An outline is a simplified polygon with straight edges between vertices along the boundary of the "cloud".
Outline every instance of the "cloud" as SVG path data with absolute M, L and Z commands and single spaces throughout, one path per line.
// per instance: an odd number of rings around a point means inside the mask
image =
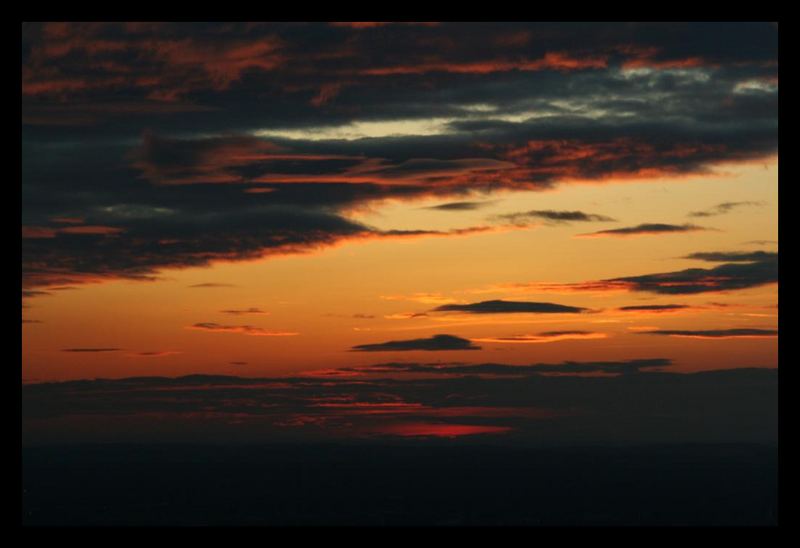
M 271 378 L 207 375 L 82 380 L 23 384 L 21 396 L 23 436 L 27 443 L 135 441 L 257 442 L 266 436 L 275 441 L 363 440 L 385 435 L 405 423 L 505 427 L 510 442 L 526 444 L 590 442 L 646 443 L 777 440 L 777 370 L 757 368 L 686 373 L 668 372 L 670 360 L 661 358 L 620 361 L 566 362 L 525 366 L 505 364 L 379 364 L 359 373 L 363 378 L 330 375 Z
M 343 371 L 367 374 L 397 373 L 459 375 L 508 375 L 519 376 L 559 374 L 578 375 L 597 373 L 622 374 L 638 373 L 645 369 L 666 367 L 672 365 L 672 361 L 664 358 L 653 358 L 651 359 L 636 359 L 621 361 L 576 362 L 568 361 L 556 364 L 547 364 L 515 365 L 491 363 L 477 364 L 429 364 L 407 363 L 389 363 L 353 368 L 342 368 Z
M 691 224 L 677 225 L 654 223 L 647 223 L 631 227 L 612 229 L 578 235 L 577 237 L 585 237 L 589 238 L 596 237 L 623 237 L 645 235 L 680 233 L 709 230 L 707 228 Z
M 227 314 L 234 315 L 267 315 L 270 313 L 264 311 L 259 308 L 255 307 L 251 307 L 246 309 L 237 309 L 221 310 L 220 312 Z
M 486 207 L 496 202 L 494 201 L 484 201 L 480 202 L 468 201 L 462 201 L 460 202 L 450 202 L 424 208 L 427 209 L 445 211 L 468 211 L 475 210 Z
M 205 331 L 218 332 L 239 333 L 252 336 L 269 336 L 274 337 L 295 336 L 300 333 L 285 331 L 274 331 L 250 325 L 224 325 L 212 322 L 200 322 L 187 327 L 187 329 L 192 329 Z
M 113 236 L 125 231 L 124 229 L 116 227 L 100 225 L 81 225 L 77 226 L 60 227 L 58 228 L 35 226 L 22 226 L 22 237 L 33 239 L 46 239 L 55 238 L 59 234 L 95 235 L 106 236 Z M 60 220 L 54 220 L 54 222 L 63 222 Z
M 438 334 L 429 338 L 395 341 L 390 341 L 382 343 L 378 343 L 357 345 L 352 348 L 352 351 L 365 352 L 401 351 L 449 351 L 472 350 L 480 350 L 481 347 L 473 345 L 470 340 L 451 335 L 443 334 Z
M 762 206 L 766 203 L 762 201 L 741 201 L 739 202 L 724 202 L 705 210 L 694 211 L 689 213 L 688 216 L 693 217 L 707 217 L 725 214 L 734 209 L 746 206 Z
M 765 262 L 777 261 L 778 253 L 759 251 L 752 252 L 700 252 L 692 253 L 684 258 L 711 262 Z
M 657 330 L 639 331 L 638 334 L 651 335 L 657 335 L 689 338 L 706 339 L 723 339 L 746 338 L 773 338 L 778 336 L 778 330 L 746 328 L 736 328 L 734 329 L 702 330 Z
M 760 245 L 770 245 L 774 244 L 777 245 L 779 241 L 775 240 L 752 240 L 750 241 L 744 242 L 745 244 Z
M 209 282 L 202 283 L 194 284 L 187 287 L 191 288 L 215 288 L 238 287 L 233 284 L 225 283 Z
M 739 68 L 740 82 L 762 76 L 777 57 L 777 30 L 763 23 L 26 23 L 23 34 L 23 98 L 66 99 L 103 105 L 124 89 L 124 102 L 133 97 L 172 103 L 197 97 L 217 105 L 230 92 L 250 101 L 260 88 L 277 96 L 292 115 L 307 115 L 311 108 L 307 101 L 319 92 L 320 85 L 345 81 L 357 89 L 376 87 L 386 91 L 388 102 L 396 98 L 390 85 L 399 79 L 422 91 L 421 75 L 435 73 L 448 92 L 459 82 L 469 89 L 500 73 L 513 82 L 530 75 L 588 73 L 594 77 L 621 69 L 657 70 Z M 299 110 L 293 104 L 302 97 L 309 111 Z M 482 47 L 470 42 L 471 37 L 482 36 Z M 700 35 L 714 38 L 703 42 L 695 38 Z M 545 36 L 546 40 L 532 40 L 531 36 Z M 671 106 L 667 101 L 659 105 L 663 110 Z M 356 104 L 357 93 L 346 104 Z M 570 88 L 564 88 L 561 95 L 569 95 Z
M 445 296 L 440 293 L 416 293 L 409 295 L 389 295 L 381 296 L 381 299 L 394 301 L 397 300 L 405 300 L 418 302 L 426 304 L 445 304 L 457 302 L 457 300 Z
M 491 300 L 474 303 L 464 304 L 448 304 L 442 305 L 434 309 L 435 311 L 446 312 L 463 312 L 475 314 L 527 313 L 578 313 L 586 311 L 586 308 L 576 307 L 552 303 L 540 302 Z
M 39 290 L 23 289 L 21 294 L 22 298 L 29 298 L 37 296 L 50 295 L 52 294 L 49 291 Z
M 399 313 L 384 315 L 384 318 L 389 319 L 411 319 L 428 317 L 428 314 L 423 312 L 407 312 L 405 313 Z
M 725 163 L 761 161 L 777 153 L 777 28 L 761 23 L 444 23 L 438 26 L 390 24 L 364 30 L 319 23 L 83 23 L 25 23 L 22 30 L 22 259 L 23 283 L 26 288 L 121 279 L 152 280 L 165 270 L 310 252 L 364 238 L 438 236 L 479 233 L 418 230 L 384 232 L 355 221 L 348 213 L 387 200 L 451 200 L 478 192 L 551 189 L 578 181 L 609 183 L 629 179 L 712 175 Z
M 619 307 L 618 310 L 628 312 L 652 312 L 656 313 L 663 312 L 669 312 L 683 310 L 693 308 L 688 305 L 672 304 L 662 304 L 660 305 L 634 305 Z
M 513 343 L 532 344 L 557 342 L 567 340 L 580 340 L 603 339 L 609 336 L 605 333 L 593 332 L 577 330 L 569 331 L 553 331 L 541 332 L 537 334 L 521 335 L 517 335 L 502 337 L 477 338 L 473 339 L 476 342 L 503 343 Z
M 692 254 L 689 258 L 725 263 L 710 269 L 693 268 L 680 271 L 612 279 L 608 282 L 620 284 L 633 291 L 644 291 L 663 294 L 692 294 L 746 289 L 778 282 L 778 254 L 763 252 L 743 253 L 714 252 Z
M 536 219 L 543 219 L 547 222 L 554 224 L 560 224 L 572 222 L 613 222 L 617 220 L 607 216 L 579 211 L 530 210 L 530 211 L 498 215 L 493 218 L 502 221 L 506 221 L 515 224 L 525 224 L 531 220 Z
M 507 290 L 512 289 L 531 292 L 554 293 L 631 291 L 673 295 L 708 293 L 748 289 L 778 282 L 778 253 L 757 251 L 755 252 L 698 252 L 684 258 L 712 262 L 724 263 L 709 269 L 693 268 L 677 271 L 575 283 L 551 283 L 541 282 L 512 284 L 502 287 Z
M 91 353 L 112 352 L 116 352 L 124 350 L 120 348 L 102 347 L 95 348 L 93 347 L 87 347 L 85 348 L 70 348 L 62 349 L 63 352 L 80 353 Z

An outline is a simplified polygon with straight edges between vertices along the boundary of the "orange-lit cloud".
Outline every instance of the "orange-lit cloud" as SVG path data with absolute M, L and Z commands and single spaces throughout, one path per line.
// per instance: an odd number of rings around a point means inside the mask
M 225 325 L 212 322 L 200 322 L 187 327 L 187 329 L 192 329 L 205 331 L 218 332 L 237 333 L 254 336 L 282 337 L 287 336 L 295 336 L 299 334 L 295 332 L 281 331 L 274 331 L 250 325 Z
M 609 336 L 605 333 L 592 332 L 582 331 L 552 331 L 535 334 L 516 335 L 501 337 L 494 337 L 478 338 L 472 339 L 477 342 L 496 343 L 529 344 L 536 344 L 556 342 L 568 340 L 586 340 L 603 339 Z

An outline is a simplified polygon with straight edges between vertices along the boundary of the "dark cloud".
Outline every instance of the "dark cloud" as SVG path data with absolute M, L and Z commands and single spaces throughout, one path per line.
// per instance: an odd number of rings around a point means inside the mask
M 520 376 L 546 374 L 574 374 L 607 373 L 618 374 L 637 373 L 644 369 L 660 368 L 672 365 L 672 360 L 661 358 L 652 359 L 637 359 L 614 362 L 573 362 L 569 361 L 557 364 L 512 365 L 491 363 L 479 364 L 428 364 L 406 363 L 391 363 L 355 368 L 344 368 L 343 371 L 378 374 L 385 373 L 429 373 L 449 375 L 511 375 Z
M 578 180 L 605 181 L 712 173 L 720 163 L 759 161 L 777 153 L 777 28 L 761 23 L 567 23 L 445 23 L 437 26 L 391 25 L 357 29 L 318 23 L 26 23 L 22 29 L 22 269 L 25 288 L 126 278 L 152 281 L 162 270 L 312 251 L 352 239 L 447 234 L 424 229 L 385 233 L 347 218 L 350 210 L 389 198 L 450 200 L 505 190 L 541 190 Z
M 237 287 L 233 284 L 223 283 L 210 282 L 206 282 L 208 283 L 204 283 L 194 284 L 187 287 L 192 288 L 218 288 L 233 287 Z
M 687 216 L 694 217 L 707 217 L 725 214 L 736 208 L 747 206 L 762 206 L 766 203 L 759 201 L 742 201 L 740 202 L 724 202 L 705 210 L 690 212 Z
M 530 210 L 530 211 L 499 215 L 493 217 L 498 220 L 510 222 L 514 224 L 523 224 L 535 219 L 543 219 L 547 222 L 561 224 L 559 223 L 578 222 L 613 222 L 617 220 L 607 216 L 579 211 Z
M 700 330 L 657 330 L 639 331 L 638 334 L 647 335 L 656 335 L 706 339 L 754 338 L 778 337 L 778 330 L 747 328 L 736 328 L 734 329 Z
M 711 262 L 727 262 L 731 263 L 736 262 L 768 262 L 777 261 L 778 254 L 773 252 L 753 251 L 755 252 L 700 252 L 692 253 L 684 258 Z
M 623 311 L 652 311 L 656 312 L 661 311 L 670 311 L 681 310 L 691 308 L 689 305 L 669 304 L 665 304 L 661 305 L 638 305 L 624 306 L 619 308 L 618 310 Z
M 614 236 L 619 237 L 645 235 L 679 233 L 707 230 L 707 228 L 690 224 L 676 225 L 657 223 L 646 223 L 635 226 L 606 230 L 578 235 L 584 237 L 593 237 Z
M 40 290 L 29 290 L 23 289 L 22 292 L 22 298 L 28 298 L 38 296 L 48 295 L 52 294 L 48 291 Z
M 476 314 L 526 313 L 578 313 L 586 311 L 586 308 L 576 307 L 552 303 L 540 302 L 491 300 L 474 303 L 464 304 L 448 304 L 442 305 L 434 309 L 435 311 L 448 312 L 464 312 Z
M 637 291 L 674 295 L 729 291 L 757 287 L 778 282 L 778 253 L 756 251 L 758 252 L 698 252 L 684 258 L 725 263 L 709 269 L 693 268 L 678 271 L 573 283 L 549 283 L 543 282 L 508 284 L 510 288 L 543 292 L 569 293 L 574 292 Z
M 725 263 L 709 269 L 693 268 L 679 271 L 630 277 L 617 278 L 606 281 L 634 291 L 645 291 L 664 294 L 691 294 L 745 289 L 778 282 L 778 254 L 763 252 L 742 253 L 721 252 L 695 253 L 689 258 Z
M 399 351 L 449 351 L 472 350 L 480 350 L 481 347 L 474 345 L 470 340 L 451 335 L 443 334 L 438 334 L 428 338 L 394 341 L 390 341 L 382 343 L 378 343 L 357 345 L 352 348 L 352 351 L 365 352 Z
M 473 202 L 467 201 L 460 202 L 450 202 L 428 207 L 426 209 L 445 211 L 467 211 L 476 210 L 490 205 L 496 202 L 493 201 Z

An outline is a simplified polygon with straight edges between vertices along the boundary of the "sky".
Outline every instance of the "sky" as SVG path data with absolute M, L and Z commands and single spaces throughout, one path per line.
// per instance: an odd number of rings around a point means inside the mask
M 22 24 L 22 364 L 24 429 L 29 440 L 113 439 L 131 437 L 255 439 L 366 436 L 587 440 L 771 439 L 775 434 L 778 301 L 778 27 L 769 23 L 445 23 L 421 22 L 240 23 L 91 23 Z

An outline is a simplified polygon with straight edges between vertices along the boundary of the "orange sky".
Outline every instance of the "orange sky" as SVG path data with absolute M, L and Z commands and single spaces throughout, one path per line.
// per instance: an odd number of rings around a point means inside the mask
M 215 373 L 248 376 L 292 375 L 316 370 L 397 361 L 526 364 L 661 357 L 674 359 L 673 371 L 777 366 L 777 338 L 692 338 L 641 334 L 648 330 L 777 329 L 777 284 L 725 292 L 673 295 L 642 292 L 554 292 L 530 287 L 536 283 L 566 284 L 714 266 L 685 256 L 705 251 L 777 251 L 777 158 L 762 162 L 722 166 L 713 174 L 694 177 L 564 183 L 548 191 L 506 191 L 468 196 L 464 200 L 491 202 L 477 210 L 447 211 L 425 208 L 454 200 L 430 198 L 379 202 L 347 214 L 357 221 L 384 230 L 425 229 L 442 231 L 492 225 L 493 230 L 459 235 L 353 240 L 303 253 L 242 262 L 221 262 L 208 267 L 161 270 L 156 281 L 111 281 L 67 287 L 43 287 L 51 293 L 26 299 L 23 311 L 23 381 L 28 382 L 82 378 Z M 464 304 L 495 299 L 554 303 L 591 309 L 582 314 L 475 314 L 431 311 L 444 303 Z M 351 352 L 353 346 L 428 337 L 445 333 L 474 341 L 480 351 Z M 531 210 L 581 210 L 613 218 L 619 222 L 548 224 L 541 220 L 524 228 L 496 222 L 500 215 Z M 624 237 L 580 238 L 580 234 L 654 222 L 702 225 L 706 230 Z M 714 216 L 689 218 L 690 211 L 709 209 L 723 202 L 751 203 Z M 620 311 L 621 306 L 685 304 L 690 307 L 668 312 Z M 536 337 L 552 331 L 582 331 L 584 336 Z M 64 349 L 117 349 L 112 351 L 69 352 Z M 502 341 L 527 337 L 537 342 Z M 216 287 L 191 287 L 200 284 L 220 284 Z

